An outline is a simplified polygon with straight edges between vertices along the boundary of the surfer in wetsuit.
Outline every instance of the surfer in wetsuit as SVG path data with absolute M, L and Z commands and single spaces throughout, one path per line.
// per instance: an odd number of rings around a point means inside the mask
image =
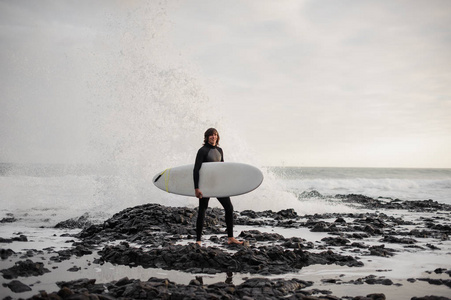
M 205 215 L 209 202 L 209 197 L 204 197 L 199 187 L 199 171 L 204 162 L 224 162 L 222 149 L 218 147 L 219 141 L 219 135 L 216 129 L 210 128 L 204 133 L 204 145 L 198 150 L 193 171 L 193 176 L 195 192 L 196 197 L 199 198 L 199 207 L 196 228 L 197 237 L 196 241 L 200 246 Z M 225 212 L 225 219 L 227 228 L 228 240 L 228 244 L 243 244 L 243 242 L 236 240 L 233 236 L 233 206 L 230 197 L 224 197 L 222 198 L 217 198 L 218 200 L 224 208 Z

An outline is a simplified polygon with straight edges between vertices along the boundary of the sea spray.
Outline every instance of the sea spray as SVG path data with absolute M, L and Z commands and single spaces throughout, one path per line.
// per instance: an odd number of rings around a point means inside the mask
M 34 219 L 36 223 L 49 225 L 68 218 L 77 217 L 88 211 L 92 215 L 111 215 L 125 208 L 146 203 L 159 203 L 170 206 L 197 206 L 197 199 L 164 193 L 153 186 L 151 179 L 157 172 L 179 165 L 193 163 L 197 151 L 202 145 L 204 131 L 210 127 L 216 127 L 221 135 L 221 145 L 225 153 L 225 160 L 252 164 L 263 169 L 258 157 L 258 152 L 242 138 L 239 128 L 234 127 L 234 115 L 223 115 L 220 101 L 228 101 L 215 94 L 214 85 L 200 75 L 195 66 L 184 60 L 183 55 L 173 48 L 167 36 L 172 21 L 166 19 L 166 9 L 173 9 L 169 4 L 162 2 L 122 2 L 107 8 L 91 7 L 98 19 L 82 30 L 83 42 L 74 51 L 73 43 L 63 43 L 61 37 L 68 39 L 75 38 L 71 26 L 53 28 L 48 43 L 56 45 L 43 61 L 58 59 L 50 73 L 42 74 L 46 89 L 60 91 L 56 93 L 46 93 L 39 106 L 46 108 L 54 103 L 60 104 L 51 108 L 52 118 L 66 102 L 77 102 L 63 110 L 52 126 L 66 132 L 65 140 L 72 140 L 64 153 L 57 152 L 59 136 L 52 136 L 46 145 L 50 153 L 57 153 L 59 165 L 30 165 L 34 156 L 30 156 L 25 165 L 15 165 L 1 178 L 0 191 L 4 213 L 14 213 L 24 220 Z M 286 190 L 280 180 L 264 169 L 265 178 L 261 187 L 251 193 L 232 198 L 236 210 L 277 210 L 293 208 L 300 213 L 322 210 L 313 202 L 307 205 Z M 42 126 L 34 131 L 30 128 L 19 128 L 15 134 L 19 136 L 47 138 L 40 130 Z M 49 123 L 47 114 L 33 116 L 35 124 Z M 63 70 L 55 67 L 61 60 L 64 66 Z M 211 206 L 218 206 L 217 201 L 211 201 Z M 88 139 L 88 148 L 83 144 Z M 70 113 L 80 115 L 75 118 Z
M 97 159 L 98 163 L 110 166 L 110 176 L 97 178 L 96 186 L 98 190 L 95 202 L 111 210 L 151 202 L 174 206 L 197 206 L 197 199 L 167 194 L 155 188 L 151 182 L 152 177 L 158 172 L 174 166 L 193 163 L 197 151 L 202 145 L 204 131 L 210 127 L 216 127 L 221 135 L 221 145 L 225 153 L 225 160 L 249 163 L 262 168 L 251 146 L 241 139 L 238 129 L 232 128 L 233 116 L 223 116 L 211 87 L 204 87 L 205 81 L 197 73 L 192 65 L 184 60 L 169 44 L 165 34 L 168 23 L 161 11 L 152 8 L 139 10 L 133 9 L 131 14 L 121 13 L 115 18 L 104 43 L 109 45 L 109 57 L 103 59 L 105 64 L 102 68 L 104 76 L 100 78 L 95 90 L 97 96 L 93 104 L 97 121 L 92 131 L 92 149 L 99 155 Z M 266 171 L 264 183 L 257 191 L 234 199 L 235 209 L 283 209 L 290 208 L 298 204 L 294 196 L 286 192 L 276 178 Z M 212 206 L 219 205 L 212 200 Z

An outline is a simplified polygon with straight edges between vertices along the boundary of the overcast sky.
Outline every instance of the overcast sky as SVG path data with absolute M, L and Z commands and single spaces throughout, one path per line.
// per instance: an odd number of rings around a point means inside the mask
M 100 82 L 105 85 L 108 80 L 98 78 L 104 69 L 98 68 L 115 47 L 115 40 L 124 39 L 130 28 L 114 27 L 114 18 L 133 18 L 134 13 L 147 16 L 147 20 L 158 20 L 165 25 L 153 23 L 153 40 L 161 33 L 165 43 L 195 70 L 207 96 L 221 115 L 220 129 L 232 126 L 267 165 L 370 167 L 451 167 L 451 1 L 261 1 L 218 1 L 212 0 L 168 1 L 168 5 L 150 5 L 143 1 L 59 1 L 12 1 L 0 1 L 0 80 L 0 161 L 23 162 L 63 161 L 75 162 L 84 156 L 75 154 L 90 151 L 85 133 L 89 130 L 87 109 L 96 101 L 90 87 Z M 139 17 L 133 27 L 140 27 Z M 234 145 L 223 145 L 231 151 Z M 134 54 L 141 48 L 133 47 Z
M 204 76 L 212 80 L 219 89 L 217 96 L 221 99 L 227 112 L 233 115 L 249 141 L 261 151 L 269 162 L 276 164 L 325 166 L 422 167 L 451 167 L 451 1 L 332 1 L 236 1 L 232 2 L 210 1 L 187 1 L 169 17 L 174 22 L 173 35 L 178 47 L 198 65 Z

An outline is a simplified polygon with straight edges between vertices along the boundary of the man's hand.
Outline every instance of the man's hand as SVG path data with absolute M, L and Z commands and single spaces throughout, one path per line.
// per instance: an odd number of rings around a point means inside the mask
M 204 196 L 203 195 L 201 191 L 199 190 L 201 189 L 195 189 L 195 196 L 200 199 Z

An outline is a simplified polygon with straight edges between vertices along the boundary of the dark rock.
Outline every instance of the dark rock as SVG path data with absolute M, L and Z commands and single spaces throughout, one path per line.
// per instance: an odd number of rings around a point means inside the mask
M 442 250 L 440 248 L 436 246 L 429 243 L 427 243 L 426 246 L 431 249 L 434 250 Z
M 9 217 L 7 217 L 0 220 L 0 223 L 13 223 L 17 221 L 17 219 L 13 216 Z
M 386 298 L 386 296 L 384 294 L 380 293 L 376 293 L 372 294 L 368 294 L 366 297 L 369 299 L 374 300 L 385 300 Z
M 434 270 L 434 273 L 439 274 L 441 274 L 447 271 L 447 269 L 443 268 L 438 268 Z
M 79 267 L 74 266 L 70 268 L 66 271 L 73 272 L 77 272 L 82 269 Z
M 286 240 L 280 245 L 283 247 L 295 249 L 305 248 L 304 249 L 308 248 L 312 248 L 314 247 L 310 244 L 304 245 L 301 243 L 305 240 L 298 238 L 292 238 L 288 239 L 284 239 Z
M 418 280 L 423 281 L 425 281 L 429 283 L 429 284 L 438 285 L 445 285 L 449 287 L 451 287 L 451 280 L 442 279 L 424 278 L 418 278 Z
M 295 219 L 299 217 L 294 209 L 284 209 L 286 210 L 282 210 L 276 213 L 275 219 L 277 220 L 284 219 Z
M 234 272 L 259 274 L 263 276 L 295 272 L 306 266 L 314 264 L 335 264 L 358 267 L 364 265 L 356 257 L 339 255 L 343 249 L 362 255 L 392 256 L 397 251 L 383 246 L 368 246 L 362 241 L 354 241 L 370 238 L 392 243 L 401 243 L 409 247 L 419 247 L 411 237 L 424 237 L 442 240 L 448 233 L 448 225 L 438 226 L 436 218 L 425 218 L 422 222 L 427 225 L 428 230 L 405 230 L 399 226 L 406 225 L 419 225 L 378 212 L 340 214 L 336 213 L 317 214 L 299 217 L 294 210 L 270 211 L 256 212 L 251 210 L 235 213 L 236 223 L 256 226 L 273 226 L 293 228 L 305 227 L 315 232 L 327 232 L 332 236 L 322 239 L 322 243 L 307 242 L 299 237 L 287 238 L 275 233 L 263 233 L 258 230 L 241 231 L 240 237 L 251 243 L 248 247 L 238 246 L 224 246 L 226 239 L 223 209 L 209 208 L 206 215 L 204 233 L 211 236 L 210 241 L 219 244 L 221 248 L 213 247 L 201 247 L 195 243 L 180 245 L 175 244 L 182 239 L 194 239 L 197 209 L 174 207 L 167 207 L 155 204 L 147 204 L 123 210 L 101 224 L 88 226 L 77 235 L 82 241 L 72 242 L 72 248 L 59 251 L 50 260 L 62 261 L 75 255 L 80 256 L 92 253 L 96 247 L 101 246 L 99 256 L 92 262 L 101 264 L 108 262 L 134 267 L 157 268 L 207 274 Z M 146 282 L 125 278 L 115 282 L 105 284 L 109 292 L 99 290 L 98 295 L 106 295 L 116 298 L 131 298 L 136 297 L 162 299 L 166 298 L 179 299 L 189 298 L 202 299 L 254 299 L 263 298 L 316 299 L 315 294 L 328 295 L 321 299 L 339 299 L 323 291 L 317 290 L 304 291 L 298 281 L 258 280 L 246 280 L 241 286 L 234 286 L 228 276 L 227 282 L 210 285 L 204 285 L 199 275 L 186 286 L 159 279 L 150 279 Z M 406 201 L 369 198 L 361 195 L 343 195 L 344 202 L 353 202 L 372 209 L 396 207 L 396 209 L 419 209 L 434 207 L 434 203 L 410 203 Z M 370 284 L 393 285 L 392 280 L 382 277 L 369 276 L 350 282 L 354 284 Z M 82 290 L 93 289 L 96 283 L 85 282 L 82 287 L 71 283 L 61 288 L 72 292 L 73 297 L 82 297 Z M 358 299 L 378 299 L 384 295 L 372 294 Z M 101 244 L 117 240 L 125 240 L 120 244 L 105 246 Z M 430 284 L 448 284 L 443 280 L 431 280 Z M 332 224 L 324 221 L 336 220 Z M 337 279 L 336 284 L 343 283 Z
M 62 289 L 67 288 L 71 290 L 86 290 L 90 292 L 91 293 L 102 293 L 105 289 L 104 285 L 102 284 L 95 284 L 96 280 L 95 279 L 91 279 L 83 278 L 84 279 L 80 279 L 71 281 L 64 282 L 64 281 L 60 282 L 56 282 L 57 286 L 58 286 Z
M 325 222 L 321 221 L 321 222 L 316 223 L 310 231 L 313 232 L 329 232 L 330 230 L 329 224 Z
M 276 233 L 267 233 L 265 232 L 263 233 L 257 230 L 252 230 L 248 231 L 242 231 L 239 236 L 240 237 L 246 240 L 251 241 L 276 241 L 284 239 L 285 238 L 281 235 Z
M 340 217 L 338 218 L 333 222 L 336 223 L 341 223 L 345 224 L 346 222 L 344 218 Z
M 394 249 L 386 248 L 385 249 L 385 245 L 380 245 L 378 246 L 372 246 L 369 248 L 370 254 L 370 255 L 386 257 L 391 256 L 393 256 L 395 251 Z
M 15 237 L 7 239 L 3 238 L 0 238 L 0 242 L 3 243 L 11 243 L 15 241 L 23 242 L 27 242 L 28 240 L 26 236 L 24 235 L 20 235 L 19 237 Z
M 33 290 L 30 287 L 17 280 L 14 280 L 10 282 L 5 284 L 12 292 L 16 293 L 20 293 L 29 291 Z
M 131 280 L 127 277 L 125 277 L 119 280 L 114 284 L 117 286 L 123 286 L 131 283 L 133 281 Z
M 59 228 L 72 229 L 79 228 L 81 229 L 89 227 L 93 224 L 92 223 L 89 219 L 89 215 L 90 214 L 86 213 L 81 216 L 77 218 L 68 219 L 68 220 L 60 222 L 54 226 L 56 227 L 54 228 Z
M 140 265 L 146 268 L 157 268 L 181 270 L 196 273 L 243 272 L 266 274 L 281 274 L 294 271 L 310 264 L 330 264 L 335 263 L 340 265 L 359 266 L 364 265 L 349 256 L 342 256 L 331 251 L 320 253 L 309 253 L 300 249 L 287 250 L 279 246 L 252 248 L 241 247 L 235 254 L 230 254 L 219 248 L 209 247 L 208 248 L 200 247 L 196 244 L 192 244 L 184 246 L 179 245 L 145 251 L 137 248 L 133 248 L 128 244 L 124 242 L 119 245 L 104 247 L 99 253 L 104 261 L 108 261 L 112 263 L 133 266 Z
M 43 263 L 39 262 L 34 262 L 30 260 L 25 260 L 27 261 L 20 261 L 16 262 L 14 266 L 8 269 L 4 269 L 0 271 L 1 272 L 3 273 L 3 277 L 6 279 L 11 279 L 16 278 L 20 276 L 22 277 L 37 276 L 50 272 L 48 269 L 44 268 L 44 267 Z
M 334 197 L 340 199 L 344 202 L 355 203 L 359 204 L 363 207 L 371 209 L 402 209 L 420 212 L 424 212 L 441 210 L 446 211 L 451 211 L 451 205 L 437 202 L 432 200 L 406 201 L 402 201 L 398 199 L 393 200 L 389 202 L 384 201 L 382 198 L 378 199 L 374 199 L 363 195 L 353 194 L 343 195 L 339 194 Z
M 324 242 L 328 245 L 333 246 L 343 246 L 350 243 L 350 240 L 340 237 L 326 237 L 320 240 Z
M 399 238 L 389 235 L 391 236 L 384 236 L 383 239 L 379 240 L 382 242 L 394 243 L 407 244 L 415 244 L 417 241 L 413 239 L 409 238 Z
M 61 291 L 58 291 L 57 295 L 62 298 L 64 298 L 62 299 L 68 298 L 73 295 L 74 295 L 74 292 L 70 289 L 67 287 L 63 287 L 59 290 Z
M 12 240 L 13 241 L 27 242 L 28 240 L 26 236 L 25 235 L 21 235 L 18 237 L 13 237 Z
M 319 253 L 308 253 L 307 251 L 308 257 L 308 265 L 317 264 L 335 264 L 343 266 L 345 265 L 351 267 L 359 267 L 363 266 L 363 263 L 357 260 L 351 256 L 344 256 L 337 254 L 330 250 L 327 251 Z
M 2 260 L 4 260 L 11 256 L 15 254 L 15 252 L 13 250 L 9 249 L 2 249 L 4 248 L 0 249 L 0 256 Z
M 449 298 L 441 296 L 425 296 L 423 297 L 412 297 L 411 300 L 450 300 L 451 298 Z
M 324 198 L 324 196 L 322 194 L 315 190 L 311 190 L 313 191 L 306 191 L 302 192 L 299 196 L 301 198 Z

